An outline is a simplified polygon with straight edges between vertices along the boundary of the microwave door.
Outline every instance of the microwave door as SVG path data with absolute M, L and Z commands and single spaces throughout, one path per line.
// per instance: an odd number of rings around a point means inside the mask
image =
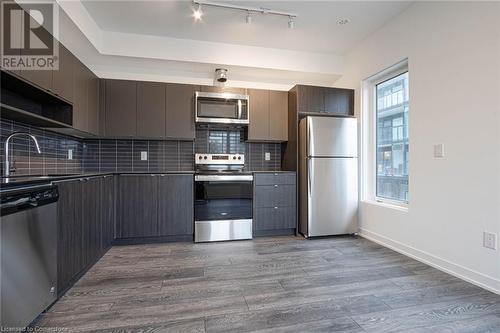
M 248 97 L 245 95 L 223 94 L 215 93 L 205 93 L 197 92 L 196 99 L 196 122 L 207 123 L 229 123 L 248 124 Z

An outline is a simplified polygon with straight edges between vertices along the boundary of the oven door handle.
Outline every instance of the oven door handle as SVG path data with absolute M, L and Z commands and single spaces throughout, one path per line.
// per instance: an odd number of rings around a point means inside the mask
M 228 181 L 226 182 L 235 181 L 253 181 L 253 175 L 195 175 L 195 181 Z

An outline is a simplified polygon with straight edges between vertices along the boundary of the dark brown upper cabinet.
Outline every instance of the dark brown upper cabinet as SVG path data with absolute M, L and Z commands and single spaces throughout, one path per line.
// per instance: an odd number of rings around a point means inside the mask
M 73 69 L 73 83 L 74 87 L 73 106 L 73 128 L 77 129 L 84 132 L 88 131 L 88 119 L 87 102 L 88 80 L 88 75 L 86 67 L 78 60 L 76 60 Z
M 54 94 L 70 102 L 74 101 L 73 100 L 74 88 L 73 75 L 75 58 L 72 53 L 68 50 L 60 43 L 59 46 L 59 69 L 52 71 L 52 90 Z
M 248 140 L 260 140 L 264 141 L 269 139 L 269 90 L 253 89 L 249 89 L 248 92 L 250 100 L 249 103 L 249 117 Z
M 325 111 L 326 113 L 346 115 L 354 115 L 354 90 L 350 89 L 332 88 L 326 88 L 325 93 Z
M 207 86 L 201 86 L 199 91 L 206 92 L 218 92 L 222 93 L 223 92 L 237 94 L 247 94 L 247 89 L 245 88 L 227 87 Z
M 88 128 L 88 132 L 95 135 L 99 135 L 100 123 L 99 114 L 100 108 L 99 104 L 100 94 L 99 78 L 89 70 L 87 68 L 87 110 Z
M 121 80 L 105 80 L 105 135 L 109 137 L 135 137 L 137 134 L 137 81 Z
M 269 100 L 269 138 L 274 141 L 288 141 L 288 92 L 284 91 L 270 91 Z
M 164 138 L 166 134 L 165 121 L 166 123 L 166 99 L 165 84 L 154 82 L 137 82 L 137 136 L 147 138 Z
M 166 86 L 166 119 L 165 123 L 166 127 L 166 137 L 170 138 L 191 140 L 195 139 L 194 106 L 194 94 L 201 87 L 194 85 L 168 83 Z
M 293 95 L 296 96 L 296 104 L 297 112 L 302 113 L 317 113 L 337 115 L 354 115 L 354 90 L 348 89 L 322 87 L 301 85 L 297 85 L 292 88 Z
M 249 108 L 250 106 L 250 121 L 248 133 L 248 139 L 251 141 L 287 141 L 287 127 L 288 122 L 287 118 L 288 110 L 288 92 L 253 89 L 248 89 L 248 93 L 250 97 Z

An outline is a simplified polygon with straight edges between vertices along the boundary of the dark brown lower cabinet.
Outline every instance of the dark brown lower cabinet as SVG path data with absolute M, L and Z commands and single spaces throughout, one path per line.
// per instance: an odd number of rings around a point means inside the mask
M 121 244 L 146 242 L 150 241 L 189 240 L 193 238 L 193 208 L 194 204 L 193 191 L 193 176 L 189 174 L 130 175 L 119 175 L 117 214 L 118 232 L 117 242 Z
M 295 233 L 297 209 L 296 208 L 296 180 L 295 173 L 290 172 L 282 173 L 273 173 L 258 173 L 254 175 L 254 202 L 253 229 L 254 236 L 286 235 Z
M 58 288 L 58 292 L 61 293 L 69 287 L 73 279 L 79 272 L 83 266 L 83 261 L 82 250 L 83 246 L 82 239 L 82 183 L 77 180 L 58 183 L 59 198 L 58 203 L 58 242 L 57 246 L 58 262 L 58 276 L 57 280 Z
M 106 251 L 111 246 L 113 241 L 115 237 L 115 205 L 114 195 L 115 191 L 115 177 L 111 175 L 107 176 L 104 176 L 101 183 L 101 207 L 106 207 L 106 209 L 100 209 L 101 217 L 101 246 L 103 251 Z
M 134 175 L 120 175 L 118 189 L 118 204 L 119 211 L 118 216 L 118 234 L 119 238 L 147 237 L 151 237 L 158 234 L 157 218 L 158 218 L 157 210 L 158 206 L 158 181 L 157 176 L 145 174 L 143 175 Z
M 104 254 L 111 245 L 114 226 L 114 187 L 113 176 L 100 176 L 102 177 L 83 178 L 56 183 L 59 191 L 58 212 L 58 289 L 59 295 L 63 293 L 88 269 Z
M 101 207 L 101 186 L 102 178 L 87 178 L 82 181 L 83 221 L 82 225 L 83 229 L 82 235 L 83 241 L 83 253 L 84 267 L 92 263 L 98 257 L 102 250 L 101 245 L 101 217 L 100 213 Z
M 193 175 L 161 175 L 159 181 L 159 197 L 160 199 L 158 209 L 158 231 L 160 236 L 168 236 L 193 235 L 193 212 L 194 206 L 193 198 L 194 194 L 193 189 Z

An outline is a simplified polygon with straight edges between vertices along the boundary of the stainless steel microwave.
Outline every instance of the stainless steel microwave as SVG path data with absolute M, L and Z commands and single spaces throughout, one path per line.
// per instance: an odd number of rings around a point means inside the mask
M 249 96 L 245 95 L 226 93 L 200 92 L 195 92 L 195 121 L 198 123 L 211 123 L 234 124 L 249 124 Z

